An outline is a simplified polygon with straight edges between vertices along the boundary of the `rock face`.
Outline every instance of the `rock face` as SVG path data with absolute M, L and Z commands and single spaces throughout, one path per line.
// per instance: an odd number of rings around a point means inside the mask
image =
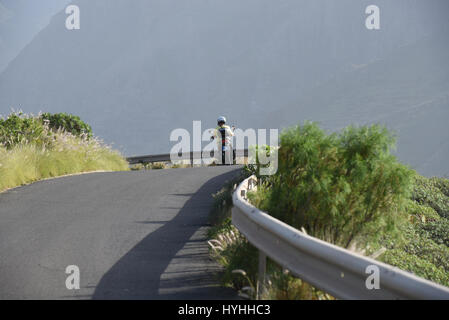
M 388 88 L 381 88 L 375 95 L 381 98 L 377 104 L 362 99 L 349 99 L 356 92 L 370 92 L 365 82 L 341 88 L 339 95 L 353 105 L 333 105 L 334 116 L 342 121 L 329 124 L 332 128 L 347 124 L 368 121 L 364 116 L 380 108 L 394 112 L 411 108 L 422 101 L 413 97 L 424 87 L 440 86 L 438 93 L 428 89 L 423 96 L 438 100 L 445 87 L 442 78 L 423 77 L 424 84 L 418 79 L 405 90 L 402 83 L 389 76 L 389 68 L 376 69 L 376 61 L 401 61 L 399 50 L 413 47 L 447 27 L 448 20 L 444 15 L 449 7 L 447 0 L 421 1 L 399 0 L 394 1 L 334 0 L 213 0 L 80 0 L 74 1 L 81 9 L 81 30 L 66 31 L 64 11 L 55 16 L 47 28 L 40 32 L 0 76 L 0 113 L 7 114 L 11 107 L 36 113 L 42 110 L 52 112 L 64 111 L 77 114 L 93 125 L 94 132 L 129 155 L 166 152 L 170 149 L 169 133 L 176 128 L 191 129 L 193 120 L 203 120 L 203 126 L 214 127 L 217 114 L 227 115 L 231 123 L 243 128 L 276 127 L 302 121 L 304 111 L 320 110 L 312 96 L 333 97 L 332 86 L 326 85 L 343 77 L 356 79 L 365 65 L 369 66 L 366 80 L 388 81 Z M 434 56 L 440 52 L 435 49 L 409 59 L 411 65 L 404 63 L 401 68 L 431 71 L 437 69 Z M 365 28 L 365 8 L 372 3 L 381 8 L 381 30 L 371 32 Z M 400 92 L 407 104 L 390 104 L 393 92 Z M 361 106 L 370 112 L 353 112 L 351 117 L 346 117 L 345 110 Z M 416 145 L 425 144 L 427 137 L 415 136 Z M 405 152 L 406 160 L 415 165 L 412 153 Z M 427 115 L 423 120 L 422 127 L 432 126 Z M 386 112 L 380 121 L 392 121 Z M 320 120 L 324 113 L 310 114 Z M 332 104 L 327 100 L 321 100 L 328 108 Z M 429 69 L 421 68 L 422 63 L 428 65 Z

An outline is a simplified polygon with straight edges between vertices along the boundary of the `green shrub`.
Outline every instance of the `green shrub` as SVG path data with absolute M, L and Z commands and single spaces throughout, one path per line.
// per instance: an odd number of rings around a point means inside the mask
M 418 202 L 411 200 L 410 199 L 407 203 L 406 208 L 406 212 L 411 215 L 417 217 L 419 221 L 424 222 L 433 221 L 437 221 L 441 219 L 441 218 L 436 211 L 432 208 L 428 206 L 419 204 Z
M 421 204 L 426 205 L 432 208 L 442 217 L 449 219 L 449 196 L 447 196 L 447 189 L 448 181 L 447 179 L 433 178 L 430 179 L 425 177 L 420 176 L 416 176 L 414 186 L 412 198 L 416 201 Z
M 6 189 L 37 181 L 46 178 L 76 173 L 103 170 L 111 171 L 124 170 L 128 170 L 128 165 L 125 159 L 121 155 L 92 139 L 88 142 L 72 136 L 65 136 L 63 137 L 57 137 L 53 148 L 44 147 L 33 144 L 18 144 L 8 149 L 0 147 L 0 192 Z
M 225 268 L 221 280 L 225 285 L 229 285 L 238 290 L 249 284 L 246 278 L 232 272 L 236 270 L 240 269 L 245 271 L 249 279 L 252 284 L 256 283 L 258 274 L 258 250 L 245 239 L 241 239 L 228 247 L 220 253 Z
M 164 169 L 166 168 L 166 164 L 163 162 L 154 162 L 156 163 L 152 163 L 150 167 L 152 169 Z
M 231 209 L 233 205 L 232 200 L 232 191 L 233 191 L 231 186 L 227 187 L 224 187 L 213 195 L 214 200 L 211 211 L 209 215 L 209 220 L 212 225 L 220 225 L 225 219 L 230 218 L 231 214 Z
M 401 249 L 409 254 L 414 255 L 431 263 L 438 267 L 442 267 L 449 273 L 449 248 L 443 244 L 436 242 L 428 236 L 428 234 L 424 233 L 421 228 L 427 224 L 419 224 L 417 225 L 408 225 L 404 228 L 401 231 L 406 241 L 402 244 L 393 246 L 396 249 Z
M 8 149 L 17 144 L 31 143 L 41 145 L 49 142 L 48 134 L 39 118 L 31 115 L 27 115 L 20 112 L 13 112 L 5 119 L 0 117 L 0 144 Z
M 231 217 L 231 210 L 233 205 L 232 198 L 232 194 L 234 190 L 234 186 L 238 185 L 245 179 L 250 176 L 250 173 L 242 170 L 242 172 L 234 178 L 231 179 L 225 183 L 221 190 L 213 194 L 214 201 L 211 209 L 209 215 L 209 221 L 213 227 L 212 226 L 213 233 L 209 233 L 209 237 L 212 238 L 218 233 L 223 231 L 223 229 L 229 229 L 225 226 L 231 222 L 226 222 L 227 219 Z
M 384 128 L 377 126 L 355 128 L 350 126 L 338 134 L 327 134 L 314 123 L 307 123 L 303 126 L 297 126 L 284 131 L 280 136 L 279 165 L 277 173 L 267 179 L 266 185 L 261 187 L 260 191 L 266 194 L 260 202 L 260 207 L 275 217 L 299 229 L 303 226 L 310 235 L 347 247 L 354 241 L 358 243 L 368 241 L 367 237 L 376 237 L 383 231 L 393 231 L 396 223 L 405 217 L 402 213 L 411 187 L 412 171 L 398 162 L 394 156 L 389 153 L 394 144 L 394 137 Z
M 416 275 L 447 286 L 449 285 L 449 273 L 441 267 L 437 267 L 430 262 L 415 255 L 406 252 L 400 249 L 392 249 L 394 250 L 389 250 L 383 254 L 380 258 L 384 262 L 395 266 L 401 269 L 415 274 Z
M 250 175 L 254 175 L 260 180 L 265 180 L 266 175 L 261 174 L 261 168 L 265 168 L 266 172 L 270 172 L 270 167 L 270 163 L 265 164 L 261 164 L 260 158 L 261 156 L 268 157 L 271 159 L 275 159 L 278 155 L 277 156 L 278 149 L 274 147 L 267 145 L 254 145 L 249 147 L 248 159 L 247 160 L 248 164 L 244 166 L 244 171 Z M 271 169 L 275 169 L 273 166 Z
M 50 130 L 40 117 L 13 112 L 5 119 L 0 119 L 0 192 L 6 189 L 33 182 L 41 179 L 76 173 L 101 170 L 113 171 L 118 170 L 128 170 L 128 162 L 118 153 L 94 138 L 89 139 L 86 134 L 75 135 L 67 131 L 57 130 Z
M 73 115 L 65 113 L 58 113 L 54 114 L 48 113 L 43 113 L 40 117 L 44 123 L 48 123 L 49 128 L 53 130 L 57 130 L 62 129 L 65 131 L 70 133 L 75 136 L 79 136 L 84 135 L 91 139 L 92 135 L 92 130 L 90 126 L 86 123 L 81 120 L 80 117 Z
M 418 221 L 413 223 L 403 224 L 399 227 L 400 238 L 393 238 L 388 234 L 384 234 L 379 241 L 373 244 L 372 252 L 382 247 L 387 248 L 385 259 L 381 255 L 380 259 L 390 264 L 400 268 L 407 266 L 404 270 L 410 271 L 425 278 L 444 284 L 446 283 L 440 281 L 446 279 L 441 277 L 433 278 L 429 277 L 430 270 L 443 270 L 449 274 L 449 247 L 439 242 L 435 242 L 424 229 L 431 228 L 431 224 L 435 224 L 439 225 L 441 222 L 446 223 L 445 218 L 438 221 L 423 223 Z M 406 256 L 408 260 L 402 261 L 401 259 L 402 256 Z M 396 253 L 398 258 L 393 258 Z M 410 262 L 416 258 L 416 262 Z
M 136 163 L 138 164 L 134 164 L 130 166 L 130 170 L 134 171 L 138 171 L 146 169 L 145 168 L 145 166 L 141 163 Z
M 315 288 L 306 282 L 293 276 L 281 268 L 269 275 L 269 277 L 267 289 L 262 296 L 262 299 L 275 300 L 331 300 L 336 299 L 331 296 Z
M 445 219 L 441 219 L 440 221 L 433 221 L 426 223 L 421 224 L 419 228 L 421 234 L 431 239 L 436 243 L 440 244 L 444 244 L 445 246 L 449 247 L 449 220 Z M 449 262 L 449 255 L 448 260 Z
M 84 136 L 88 138 L 92 138 L 92 130 L 90 126 L 82 121 L 79 117 L 63 113 L 54 114 L 44 113 L 39 116 L 28 115 L 21 112 L 13 112 L 5 119 L 0 117 L 0 144 L 8 149 L 17 144 L 23 144 L 30 143 L 38 145 L 48 145 L 53 142 L 50 138 L 51 135 L 49 129 L 55 132 L 61 129 L 75 136 Z
M 443 178 L 433 177 L 429 180 L 447 197 L 449 197 L 449 179 Z

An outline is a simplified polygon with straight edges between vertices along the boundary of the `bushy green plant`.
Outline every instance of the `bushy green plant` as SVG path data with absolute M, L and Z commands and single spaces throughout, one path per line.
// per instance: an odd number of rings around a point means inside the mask
M 280 268 L 271 274 L 270 273 L 266 289 L 261 299 L 276 300 L 330 300 L 335 298 L 323 292 L 304 281 L 291 275 L 288 271 L 287 271 Z
M 432 239 L 436 243 L 440 244 L 444 244 L 445 246 L 449 247 L 449 220 L 445 219 L 441 219 L 440 221 L 433 221 L 426 223 L 420 224 L 420 232 L 428 238 Z M 448 257 L 448 264 L 449 262 L 449 255 Z
M 5 118 L 0 118 L 0 144 L 8 149 L 17 144 L 32 143 L 41 145 L 47 143 L 49 140 L 46 130 L 39 118 L 31 115 L 27 115 L 20 112 L 13 112 Z
M 245 239 L 240 239 L 240 240 L 227 247 L 224 251 L 220 253 L 225 268 L 221 280 L 225 285 L 230 285 L 236 289 L 239 290 L 248 285 L 248 282 L 246 278 L 237 275 L 232 271 L 239 269 L 244 270 L 246 273 L 251 283 L 257 283 L 258 267 L 258 250 Z
M 400 249 L 392 249 L 394 250 L 389 250 L 383 254 L 380 258 L 384 262 L 395 266 L 403 270 L 416 274 L 416 275 L 444 285 L 449 286 L 449 273 L 445 271 L 443 267 L 438 267 L 433 264 L 425 259 L 419 257 L 415 255 L 407 253 L 407 252 Z
M 374 246 L 373 251 L 383 247 L 387 249 L 386 253 L 379 259 L 395 266 L 414 273 L 428 279 L 444 285 L 448 285 L 447 278 L 440 275 L 442 270 L 449 274 L 449 248 L 447 245 L 449 227 L 447 219 L 442 218 L 437 215 L 432 208 L 419 204 L 411 199 L 411 202 L 416 205 L 407 205 L 407 212 L 410 216 L 409 223 L 403 224 L 399 227 L 400 238 L 393 238 L 386 233 Z M 437 216 L 437 219 L 428 218 L 428 215 L 422 215 L 425 211 L 430 212 L 432 217 Z
M 209 237 L 215 237 L 215 234 L 220 232 L 227 228 L 226 226 L 230 223 L 231 209 L 233 205 L 232 198 L 232 194 L 234 190 L 234 186 L 238 185 L 245 179 L 250 176 L 250 173 L 242 170 L 240 174 L 226 182 L 222 188 L 217 192 L 213 195 L 214 201 L 211 210 L 209 214 L 209 221 L 213 227 L 213 233 L 209 233 Z M 228 222 L 225 221 L 229 218 Z
M 166 168 L 166 164 L 163 162 L 154 162 L 156 163 L 152 163 L 150 167 L 152 169 L 164 169 Z
M 278 148 L 268 145 L 253 145 L 249 147 L 248 158 L 247 160 L 248 164 L 244 166 L 244 171 L 250 175 L 254 175 L 260 180 L 264 180 L 267 175 L 262 174 L 261 169 L 265 168 L 267 172 L 271 171 L 270 168 L 270 163 L 265 163 L 269 159 L 273 159 L 277 158 L 277 154 Z M 262 161 L 261 157 L 267 157 Z M 275 167 L 271 167 L 273 171 Z
M 436 211 L 432 208 L 428 206 L 419 204 L 419 203 L 413 200 L 409 200 L 406 205 L 406 212 L 414 217 L 416 217 L 418 221 L 425 222 L 433 221 L 437 221 L 441 219 L 441 218 Z
M 128 170 L 128 164 L 124 158 L 118 153 L 103 145 L 98 141 L 94 139 L 87 140 L 78 138 L 66 133 L 53 133 L 52 139 L 54 140 L 53 144 L 51 148 L 30 143 L 21 144 L 17 144 L 8 149 L 0 146 L 0 192 L 6 189 L 33 182 L 41 179 L 69 174 L 101 170 L 115 171 L 120 170 Z
M 449 273 L 449 248 L 443 244 L 436 242 L 425 233 L 423 233 L 421 228 L 427 224 L 425 223 L 422 224 L 405 226 L 401 231 L 404 237 L 404 241 L 403 244 L 400 243 L 393 246 L 393 248 L 400 249 L 409 254 L 414 255 L 431 263 L 438 267 L 441 267 Z
M 91 139 L 92 136 L 92 130 L 90 126 L 86 123 L 80 119 L 80 117 L 71 114 L 63 113 L 58 113 L 54 114 L 48 113 L 42 113 L 40 117 L 44 123 L 47 123 L 50 129 L 55 130 L 61 129 L 65 131 L 70 133 L 75 136 L 79 136 L 84 135 Z
M 432 183 L 447 197 L 449 197 L 449 179 L 445 178 L 434 177 L 430 178 L 431 183 Z
M 144 170 L 145 168 L 145 166 L 141 163 L 136 163 L 138 164 L 134 164 L 130 166 L 130 170 L 135 171 Z
M 348 127 L 338 134 L 327 134 L 314 123 L 306 123 L 302 126 L 298 126 L 288 129 L 280 135 L 279 166 L 276 174 L 268 178 L 266 186 L 259 189 L 267 194 L 260 203 L 260 207 L 275 217 L 299 229 L 304 226 L 308 233 L 321 239 L 347 247 L 354 241 L 366 241 L 366 236 L 377 236 L 382 231 L 393 231 L 395 223 L 402 218 L 403 207 L 408 196 L 413 172 L 408 168 L 398 162 L 394 156 L 389 153 L 394 144 L 394 138 L 386 129 L 376 125 L 368 127 Z M 364 239 L 356 239 L 361 234 L 365 235 Z
M 118 152 L 114 151 L 95 138 L 89 138 L 84 134 L 77 136 L 67 131 L 61 130 L 50 130 L 47 124 L 43 123 L 42 118 L 13 111 L 6 119 L 0 119 L 0 192 L 6 189 L 46 178 L 68 174 L 100 170 L 128 170 L 128 163 Z
M 49 113 L 44 113 L 39 116 L 29 115 L 19 112 L 13 112 L 5 118 L 0 118 L 0 143 L 8 149 L 17 144 L 31 143 L 38 145 L 48 145 L 53 142 L 50 138 L 50 130 L 54 132 L 62 130 L 75 136 L 83 136 L 88 138 L 92 138 L 92 130 L 90 126 L 84 122 L 77 116 L 64 113 L 51 114 Z
M 447 189 L 449 183 L 447 179 L 435 178 L 430 179 L 425 177 L 420 176 L 416 176 L 414 185 L 413 194 L 412 198 L 419 203 L 428 206 L 432 208 L 442 217 L 449 219 L 449 197 L 447 194 L 448 190 Z

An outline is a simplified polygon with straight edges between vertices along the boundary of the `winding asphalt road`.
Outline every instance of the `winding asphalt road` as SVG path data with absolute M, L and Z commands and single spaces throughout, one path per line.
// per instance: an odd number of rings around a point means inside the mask
M 232 299 L 237 297 L 232 289 L 219 287 L 216 275 L 221 268 L 209 258 L 206 240 L 207 219 L 212 201 L 211 194 L 220 189 L 224 182 L 237 174 L 239 169 L 231 167 L 195 168 L 107 173 L 95 173 L 43 181 L 11 190 L 0 194 L 0 299 Z M 68 265 L 77 265 L 80 271 L 80 290 L 67 290 L 65 283 L 68 276 L 65 272 Z

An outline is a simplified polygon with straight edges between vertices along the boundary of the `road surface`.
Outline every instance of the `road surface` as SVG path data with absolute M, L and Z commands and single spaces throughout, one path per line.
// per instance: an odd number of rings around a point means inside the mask
M 219 190 L 225 181 L 239 173 L 235 167 L 193 168 L 107 173 L 95 173 L 43 181 L 8 191 L 0 195 L 0 299 L 236 299 L 236 294 L 232 289 L 219 287 L 216 275 L 221 268 L 209 258 L 206 240 L 207 218 L 212 200 L 211 194 Z M 80 290 L 67 290 L 65 268 L 70 265 L 76 265 L 80 271 Z

